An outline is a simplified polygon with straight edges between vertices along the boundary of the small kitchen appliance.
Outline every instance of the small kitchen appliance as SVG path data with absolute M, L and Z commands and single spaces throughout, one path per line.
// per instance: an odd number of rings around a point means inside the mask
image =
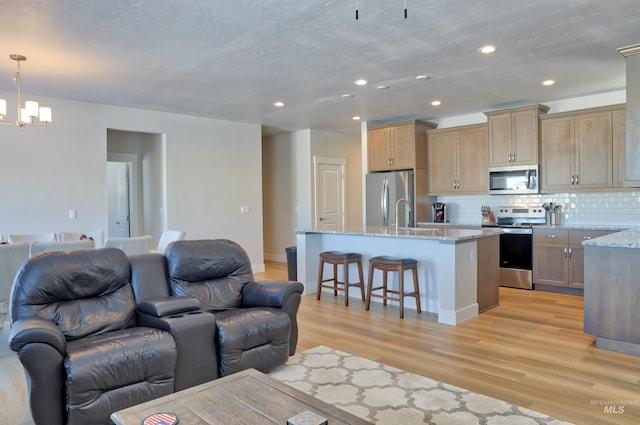
M 437 223 L 445 223 L 446 221 L 446 205 L 445 203 L 435 202 L 437 203 L 433 203 L 433 214 L 434 222 Z

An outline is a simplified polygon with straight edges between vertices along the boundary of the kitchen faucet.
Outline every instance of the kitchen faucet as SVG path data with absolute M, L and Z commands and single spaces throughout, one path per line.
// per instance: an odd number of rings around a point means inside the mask
M 399 198 L 401 199 L 398 199 L 395 206 L 396 228 L 397 229 L 401 228 L 400 227 L 400 219 L 398 213 L 398 209 L 401 202 L 402 202 L 406 203 L 409 214 L 409 216 L 407 220 L 406 226 L 409 227 L 410 223 L 410 216 L 412 212 L 411 205 L 408 200 L 404 198 Z

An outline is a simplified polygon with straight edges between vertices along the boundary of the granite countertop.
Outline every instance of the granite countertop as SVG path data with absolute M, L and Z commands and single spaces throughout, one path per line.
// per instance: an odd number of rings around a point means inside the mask
M 402 228 L 398 229 L 392 228 L 385 228 L 377 226 L 367 226 L 358 228 L 348 228 L 343 231 L 331 230 L 297 230 L 296 233 L 309 234 L 336 234 L 366 236 L 396 238 L 433 240 L 444 241 L 454 243 L 467 241 L 500 234 L 502 231 L 496 228 L 474 229 L 458 229 L 447 226 L 437 226 L 413 228 Z
M 533 228 L 542 229 L 556 229 L 579 230 L 599 230 L 619 232 L 620 231 L 635 228 L 635 226 L 628 225 L 590 224 L 559 224 L 557 225 L 541 224 L 536 226 Z M 477 223 L 454 223 L 450 222 L 442 223 L 418 222 L 418 227 L 454 227 L 475 228 L 480 229 L 483 224 Z
M 581 242 L 583 246 L 592 246 L 616 248 L 640 248 L 640 229 L 636 228 L 625 230 L 619 232 L 613 233 L 586 241 Z

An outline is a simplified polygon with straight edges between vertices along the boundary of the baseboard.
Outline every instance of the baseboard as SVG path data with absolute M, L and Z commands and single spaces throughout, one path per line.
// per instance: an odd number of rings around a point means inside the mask
M 265 253 L 264 255 L 264 259 L 268 261 L 278 262 L 282 263 L 286 263 L 287 259 L 286 255 L 275 254 L 271 253 Z

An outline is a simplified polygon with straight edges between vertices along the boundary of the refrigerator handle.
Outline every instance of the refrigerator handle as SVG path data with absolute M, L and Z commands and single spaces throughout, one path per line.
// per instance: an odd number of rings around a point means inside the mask
M 388 207 L 389 199 L 389 182 L 386 176 L 383 181 L 381 197 L 381 205 L 383 221 L 383 227 L 386 228 L 389 226 L 389 205 Z

